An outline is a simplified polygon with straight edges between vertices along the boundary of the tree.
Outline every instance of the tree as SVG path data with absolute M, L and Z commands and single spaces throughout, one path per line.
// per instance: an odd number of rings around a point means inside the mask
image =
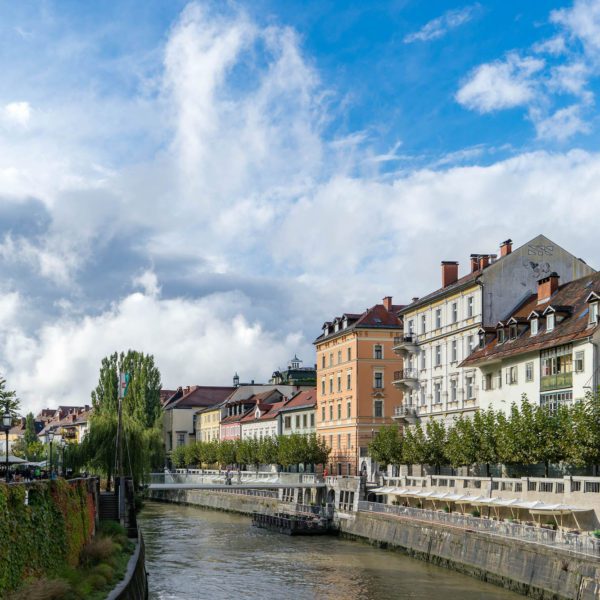
M 331 450 L 327 445 L 324 439 L 319 437 L 314 433 L 307 436 L 307 452 L 306 463 L 314 465 L 325 465 L 328 461 Z
M 0 378 L 0 408 L 2 415 L 8 412 L 11 416 L 13 420 L 18 416 L 18 411 L 20 407 L 20 402 L 16 395 L 16 391 L 12 390 L 6 390 L 6 386 L 7 382 L 4 378 Z
M 498 439 L 498 421 L 496 412 L 491 408 L 485 411 L 477 411 L 474 416 L 473 421 L 473 425 L 475 440 L 475 463 L 486 464 L 486 475 L 490 477 L 490 464 L 496 464 L 499 462 Z
M 31 444 L 38 442 L 38 438 L 35 426 L 35 421 L 33 413 L 29 412 L 26 417 L 24 436 L 23 437 L 25 443 L 28 447 Z
M 468 468 L 476 461 L 477 451 L 477 443 L 474 424 L 470 418 L 461 416 L 455 419 L 453 425 L 448 429 L 445 448 L 445 456 L 453 468 L 464 466 Z
M 236 464 L 238 452 L 238 448 L 241 444 L 236 440 L 224 440 L 217 445 L 216 454 L 216 458 L 220 465 L 224 466 Z M 248 458 L 254 458 L 254 456 L 249 454 Z
M 545 477 L 549 477 L 549 465 L 558 463 L 564 460 L 568 455 L 568 450 L 567 445 L 569 436 L 568 431 L 570 428 L 570 413 L 569 408 L 563 405 L 559 405 L 554 411 L 550 411 L 546 406 L 537 406 L 534 415 L 535 430 L 537 438 L 537 446 L 536 450 L 538 461 L 544 464 Z
M 426 433 L 427 435 L 425 447 L 426 463 L 435 466 L 435 474 L 439 474 L 441 470 L 441 466 L 447 462 L 445 451 L 446 439 L 446 430 L 443 422 L 436 420 L 429 420 L 426 425 Z
M 247 439 L 240 440 L 234 453 L 234 457 L 231 463 L 236 462 L 236 458 L 238 463 L 248 466 L 254 466 L 257 472 L 260 464 L 259 451 L 259 441 L 255 438 L 245 438 Z M 226 462 L 220 461 L 223 464 L 231 464 Z
M 600 393 L 594 393 L 588 392 L 582 402 L 576 403 L 570 413 L 571 429 L 570 438 L 567 448 L 568 461 L 577 466 L 594 466 L 594 474 L 598 474 L 598 466 L 600 462 Z
M 399 465 L 402 461 L 403 439 L 397 425 L 391 425 L 389 426 L 383 426 L 378 432 L 369 445 L 369 453 L 372 458 L 383 466 L 384 468 L 391 464 Z
M 419 421 L 414 426 L 405 428 L 404 434 L 403 455 L 403 463 L 409 465 L 422 464 L 426 462 L 427 458 L 426 451 L 426 438 L 421 425 Z
M 261 464 L 268 465 L 277 464 L 278 448 L 278 439 L 271 436 L 266 437 L 261 439 L 258 450 L 258 457 Z

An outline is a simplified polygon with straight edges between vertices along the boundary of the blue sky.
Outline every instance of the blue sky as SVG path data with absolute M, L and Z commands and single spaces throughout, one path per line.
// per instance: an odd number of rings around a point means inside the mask
M 600 50 L 600 0 L 537 2 L 419 2 L 415 1 L 333 2 L 232 2 L 126 1 L 98 2 L 0 2 L 0 368 L 29 407 L 88 400 L 102 355 L 131 346 L 155 354 L 167 386 L 226 383 L 236 369 L 244 378 L 264 379 L 296 352 L 313 362 L 312 342 L 324 320 L 344 311 L 364 309 L 391 293 L 399 303 L 439 286 L 439 261 L 454 259 L 466 265 L 469 252 L 497 251 L 498 243 L 511 236 L 518 245 L 542 232 L 593 265 L 599 265 L 596 225 L 600 213 L 597 97 Z

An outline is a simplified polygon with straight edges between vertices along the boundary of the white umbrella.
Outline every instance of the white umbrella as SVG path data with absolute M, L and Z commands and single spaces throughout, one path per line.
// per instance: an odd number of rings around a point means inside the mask
M 18 464 L 24 463 L 28 462 L 24 459 L 9 454 L 8 457 L 8 463 L 13 464 Z M 5 465 L 7 461 L 6 459 L 6 455 L 4 454 L 5 455 L 0 454 L 0 466 Z

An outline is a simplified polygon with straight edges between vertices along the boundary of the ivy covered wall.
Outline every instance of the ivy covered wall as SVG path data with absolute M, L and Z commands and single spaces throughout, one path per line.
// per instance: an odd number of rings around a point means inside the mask
M 0 484 L 0 597 L 7 591 L 17 588 L 26 578 L 44 575 L 53 576 L 63 565 L 77 566 L 81 550 L 94 533 L 96 512 L 94 488 L 95 480 L 75 480 L 71 482 L 56 480 L 57 481 L 17 485 Z

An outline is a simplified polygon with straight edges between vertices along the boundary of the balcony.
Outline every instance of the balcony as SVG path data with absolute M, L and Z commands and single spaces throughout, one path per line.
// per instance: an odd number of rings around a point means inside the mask
M 558 373 L 553 375 L 541 376 L 540 388 L 541 392 L 572 387 L 572 372 L 567 372 L 565 373 Z
M 393 348 L 394 352 L 400 356 L 404 357 L 409 353 L 416 353 L 418 350 L 418 344 L 417 346 L 418 339 L 417 335 L 413 333 L 409 333 L 402 336 L 398 336 L 394 337 L 393 344 Z
M 392 383 L 397 389 L 408 391 L 415 390 L 419 388 L 418 378 L 418 373 L 417 369 L 410 368 L 406 368 L 401 371 L 395 371 Z
M 401 421 L 409 424 L 413 424 L 417 421 L 418 417 L 418 408 L 416 405 L 412 405 L 402 405 L 395 408 L 394 413 L 392 418 L 397 421 Z

